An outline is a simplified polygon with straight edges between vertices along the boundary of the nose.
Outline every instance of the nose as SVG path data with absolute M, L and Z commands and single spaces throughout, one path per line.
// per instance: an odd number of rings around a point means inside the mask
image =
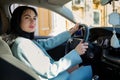
M 30 21 L 33 22 L 34 22 L 34 19 L 31 18 Z
M 31 20 L 30 18 L 31 24 L 35 24 L 35 20 L 31 18 Z

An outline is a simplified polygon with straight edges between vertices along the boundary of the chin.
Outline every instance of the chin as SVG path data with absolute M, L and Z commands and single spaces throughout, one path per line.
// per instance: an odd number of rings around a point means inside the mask
M 29 32 L 32 33 L 36 31 L 34 31 Z
M 31 30 L 29 31 L 30 33 L 35 32 L 35 30 Z

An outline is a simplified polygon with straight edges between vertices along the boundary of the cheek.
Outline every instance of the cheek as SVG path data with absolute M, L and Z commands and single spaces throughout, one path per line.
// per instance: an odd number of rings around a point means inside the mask
M 36 22 L 35 21 L 34 26 L 36 26 Z
M 26 31 L 27 27 L 29 26 L 28 23 L 29 22 L 26 22 L 23 20 L 20 25 L 22 30 L 25 31 Z

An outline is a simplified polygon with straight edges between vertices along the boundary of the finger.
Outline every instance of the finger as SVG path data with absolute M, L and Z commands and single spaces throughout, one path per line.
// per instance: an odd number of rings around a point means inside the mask
M 82 50 L 83 55 L 87 50 L 85 49 L 86 50 Z
M 83 44 L 86 46 L 88 46 L 88 43 L 86 42 Z
M 85 52 L 88 50 L 84 49 L 82 50 Z
M 81 23 L 76 23 L 77 26 L 81 25 L 79 24 Z
M 84 49 L 87 49 L 88 47 L 89 46 L 84 46 Z
M 83 39 L 81 39 L 80 43 L 83 43 Z
M 86 51 L 82 51 L 82 54 L 86 53 L 84 52 Z

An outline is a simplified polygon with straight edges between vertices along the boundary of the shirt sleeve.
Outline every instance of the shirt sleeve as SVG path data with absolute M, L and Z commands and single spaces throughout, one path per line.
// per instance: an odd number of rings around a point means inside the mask
M 76 65 L 82 62 L 82 60 L 78 54 L 75 50 L 72 50 L 72 51 L 63 57 L 59 60 L 50 65 L 48 72 L 47 71 L 46 76 L 50 77 L 50 78 L 55 76 L 64 71 L 71 67 Z
M 82 62 L 82 60 L 80 56 L 79 55 L 76 50 L 73 50 L 71 51 L 59 60 L 52 63 L 50 63 L 49 57 L 43 54 L 38 54 L 38 50 L 36 50 L 40 48 L 36 48 L 35 45 L 29 43 L 29 41 L 23 41 L 23 42 L 19 44 L 17 48 L 18 49 L 17 51 L 19 52 L 15 52 L 19 54 L 17 57 L 19 57 L 20 60 L 24 62 L 25 62 L 25 61 L 29 63 L 31 68 L 38 74 L 46 78 L 50 79 L 55 77 L 59 74 L 65 71 L 69 68 Z
M 63 43 L 68 40 L 71 36 L 72 35 L 68 32 L 70 31 L 66 31 L 64 32 L 63 32 L 59 34 L 58 35 L 51 38 L 45 39 L 40 39 L 36 40 L 38 44 L 44 48 L 46 50 L 52 49 L 53 48 Z

